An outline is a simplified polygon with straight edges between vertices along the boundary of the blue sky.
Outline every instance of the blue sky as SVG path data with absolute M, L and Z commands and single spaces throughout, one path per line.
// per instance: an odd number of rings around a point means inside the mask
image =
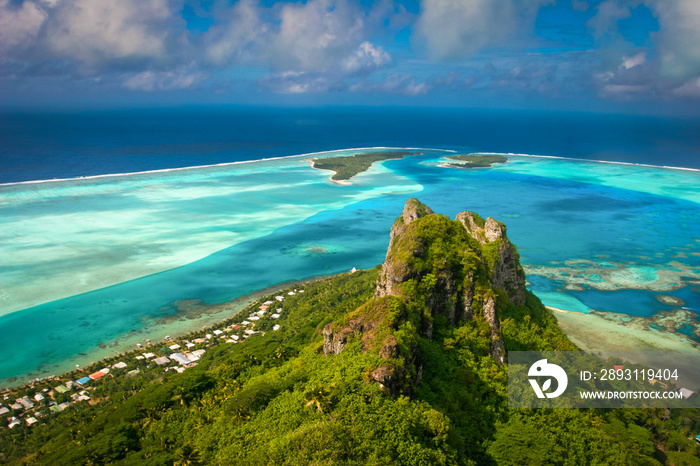
M 210 1 L 170 0 L 0 0 L 0 104 L 7 106 L 240 104 L 247 105 L 393 105 L 593 111 L 633 113 L 700 114 L 700 0 L 362 0 L 311 0 L 296 2 L 266 0 Z

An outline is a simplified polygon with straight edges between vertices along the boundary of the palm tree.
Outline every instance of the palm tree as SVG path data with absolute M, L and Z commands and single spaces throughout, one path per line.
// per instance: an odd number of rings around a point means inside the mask
M 180 466 L 193 466 L 202 464 L 201 461 L 201 457 L 199 453 L 195 448 L 188 444 L 186 444 L 176 452 L 178 459 L 173 465 Z
M 322 386 L 318 386 L 305 393 L 304 397 L 306 402 L 305 407 L 315 406 L 319 412 L 323 412 L 325 407 L 331 404 L 330 394 L 329 390 Z

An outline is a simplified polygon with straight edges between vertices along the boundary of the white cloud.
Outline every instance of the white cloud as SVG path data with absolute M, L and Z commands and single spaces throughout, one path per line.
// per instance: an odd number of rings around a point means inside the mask
M 538 9 L 542 6 L 553 2 L 553 0 L 423 0 L 421 13 L 415 27 L 418 37 L 422 39 L 429 54 L 433 59 L 444 60 L 467 58 L 481 48 L 499 43 L 508 37 L 517 35 L 521 28 L 530 28 L 534 22 Z
M 379 13 L 388 12 L 386 2 L 381 2 L 368 13 L 363 12 L 356 3 L 345 0 L 310 0 L 305 3 L 288 3 L 280 4 L 271 9 L 264 9 L 254 0 L 242 0 L 230 8 L 221 10 L 216 14 L 218 23 L 202 36 L 210 61 L 217 66 L 237 64 L 248 64 L 265 66 L 276 72 L 273 80 L 281 79 L 283 72 L 340 72 L 361 74 L 370 72 L 388 63 L 392 57 L 383 49 L 366 40 L 368 34 L 367 21 L 377 24 Z
M 647 0 L 647 4 L 655 13 L 661 26 L 660 31 L 656 33 L 661 61 L 661 72 L 667 77 L 684 80 L 700 76 L 700 0 Z
M 146 71 L 135 74 L 124 80 L 123 85 L 127 89 L 150 92 L 153 91 L 164 91 L 186 89 L 194 87 L 207 77 L 205 73 L 184 68 L 180 68 L 174 71 Z
M 343 82 L 338 77 L 319 72 L 299 71 L 284 71 L 286 72 L 277 73 L 261 78 L 257 83 L 262 87 L 278 94 L 299 94 L 322 93 L 328 92 L 332 90 L 340 90 L 344 88 Z
M 220 24 L 211 27 L 204 35 L 204 45 L 208 59 L 217 66 L 224 66 L 236 62 L 247 62 L 255 60 L 267 38 L 270 31 L 270 27 L 261 20 L 261 12 L 254 0 L 242 0 L 230 8 L 221 12 L 219 18 Z
M 364 24 L 361 11 L 352 3 L 345 0 L 311 0 L 304 4 L 285 4 L 281 7 L 279 28 L 272 40 L 270 51 L 271 56 L 269 62 L 278 69 L 290 69 L 305 71 L 328 69 L 350 54 L 363 37 L 363 28 Z
M 168 23 L 177 16 L 174 12 L 178 3 L 165 0 L 130 0 L 108 1 L 84 0 L 64 0 L 57 4 L 47 24 L 46 35 L 46 45 L 59 57 L 77 60 L 88 65 L 93 65 L 115 59 L 150 58 L 166 58 L 166 39 L 168 35 Z
M 44 8 L 39 3 L 27 1 L 16 7 L 13 7 L 8 0 L 0 0 L 0 51 L 6 52 L 16 47 L 21 49 L 29 43 L 33 42 L 38 34 L 40 29 L 48 15 Z
M 695 80 L 700 77 L 700 2 L 696 0 L 605 0 L 596 7 L 596 14 L 587 23 L 597 41 L 605 46 L 600 49 L 601 69 L 593 76 L 601 97 L 617 100 L 646 99 L 658 97 L 700 97 L 695 89 Z M 650 33 L 650 39 L 656 46 L 653 54 L 648 54 L 646 49 L 637 48 L 620 34 L 618 24 L 620 20 L 631 17 L 633 10 L 639 7 L 649 9 L 659 23 L 659 30 Z
M 365 41 L 359 46 L 355 52 L 343 60 L 342 66 L 348 73 L 359 74 L 370 72 L 387 64 L 391 61 L 391 55 L 384 51 L 381 46 L 376 46 L 369 41 Z
M 391 56 L 380 47 L 376 46 L 370 42 L 365 41 L 352 54 L 337 62 L 327 69 L 307 71 L 290 70 L 274 73 L 257 81 L 259 85 L 276 93 L 295 94 L 337 91 L 348 89 L 348 82 L 359 77 L 365 77 L 391 61 Z
M 643 64 L 646 62 L 646 52 L 642 52 L 630 57 L 623 57 L 622 63 L 619 67 L 626 69 L 630 69 Z
M 688 81 L 682 85 L 676 88 L 672 92 L 673 94 L 680 97 L 685 97 L 700 98 L 700 78 L 696 78 Z

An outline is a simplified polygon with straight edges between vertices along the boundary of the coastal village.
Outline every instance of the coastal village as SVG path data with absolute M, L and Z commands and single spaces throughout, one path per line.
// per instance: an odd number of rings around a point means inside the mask
M 33 426 L 41 423 L 43 418 L 61 413 L 76 404 L 83 403 L 97 404 L 105 395 L 98 390 L 106 378 L 133 377 L 151 372 L 151 377 L 166 377 L 170 374 L 181 373 L 197 364 L 210 348 L 223 344 L 243 344 L 246 340 L 259 334 L 264 336 L 266 331 L 279 331 L 285 317 L 284 298 L 305 292 L 303 288 L 297 285 L 260 299 L 232 317 L 214 326 L 177 338 L 166 337 L 165 341 L 156 343 L 146 340 L 133 351 L 112 357 L 60 376 L 52 376 L 27 382 L 19 388 L 9 389 L 0 394 L 0 428 L 5 426 L 10 429 L 20 426 Z

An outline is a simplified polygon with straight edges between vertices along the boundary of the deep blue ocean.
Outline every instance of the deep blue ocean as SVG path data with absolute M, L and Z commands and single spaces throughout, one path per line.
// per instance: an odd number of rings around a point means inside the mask
M 195 107 L 191 108 L 146 109 L 101 111 L 19 112 L 0 112 L 0 183 L 109 174 L 214 164 L 350 148 L 383 146 L 444 148 L 465 151 L 509 152 L 695 168 L 700 168 L 700 119 L 667 118 L 625 115 L 418 108 L 329 108 L 295 109 Z

